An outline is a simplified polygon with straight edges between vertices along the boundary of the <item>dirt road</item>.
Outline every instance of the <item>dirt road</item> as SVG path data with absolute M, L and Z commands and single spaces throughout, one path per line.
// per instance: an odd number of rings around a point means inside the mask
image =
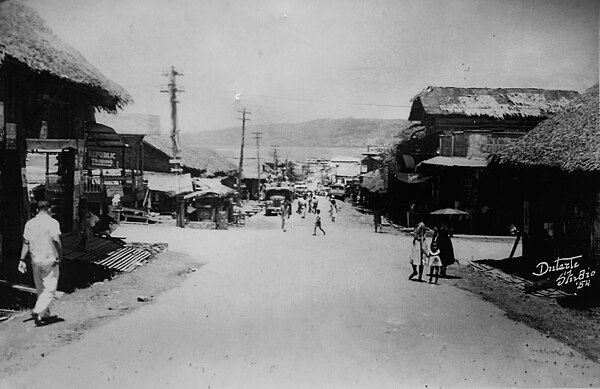
M 545 387 L 595 387 L 600 385 L 600 365 L 587 360 L 570 348 L 534 330 L 506 318 L 503 311 L 467 292 L 445 284 L 433 285 L 408 281 L 409 265 L 407 259 L 411 239 L 390 233 L 375 234 L 349 206 L 343 206 L 335 223 L 331 223 L 323 212 L 325 235 L 313 236 L 313 215 L 303 219 L 294 213 L 283 233 L 278 217 L 255 216 L 243 227 L 222 231 L 130 226 L 122 227 L 118 233 L 133 241 L 168 241 L 170 250 L 184 252 L 209 262 L 178 287 L 157 298 L 154 303 L 92 331 L 79 342 L 69 345 L 46 357 L 40 365 L 0 383 L 0 388 L 75 388 L 84 386 L 90 388 L 308 388 L 488 387 L 540 386 Z

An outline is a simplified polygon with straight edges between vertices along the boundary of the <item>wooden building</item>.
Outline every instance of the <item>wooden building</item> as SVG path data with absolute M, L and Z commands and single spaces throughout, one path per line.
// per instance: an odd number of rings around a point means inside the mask
M 522 205 L 519 209 L 523 216 L 519 227 L 523 234 L 523 251 L 526 258 L 539 262 L 544 261 L 551 262 L 558 258 L 578 256 L 596 265 L 600 264 L 600 157 L 599 88 L 598 83 L 551 118 L 543 122 L 516 142 L 491 157 L 490 168 L 509 170 L 518 177 L 521 187 Z
M 403 185 L 407 191 L 396 193 L 404 205 L 409 202 L 403 196 L 417 201 L 408 206 L 416 211 L 415 220 L 438 208 L 458 208 L 470 213 L 459 227 L 463 232 L 490 234 L 507 234 L 509 226 L 521 215 L 509 213 L 519 201 L 517 196 L 504 190 L 507 181 L 512 181 L 511 177 L 499 176 L 497 171 L 493 175 L 486 169 L 488 156 L 518 139 L 544 120 L 573 101 L 578 95 L 576 91 L 549 90 L 526 88 L 505 88 L 501 89 L 479 88 L 428 87 L 413 98 L 409 121 L 419 121 L 421 128 L 416 129 L 411 139 L 398 146 L 397 157 L 400 173 L 418 173 L 430 180 L 416 179 L 414 184 Z M 426 182 L 426 189 L 420 184 Z
M 194 177 L 216 177 L 229 175 L 236 170 L 236 166 L 231 162 L 213 150 L 205 147 L 186 147 L 185 144 L 181 146 L 181 158 L 184 172 L 189 173 Z M 168 161 L 174 158 L 170 136 L 164 135 L 153 135 L 145 137 L 142 143 L 143 147 L 144 170 L 159 172 L 169 173 L 172 165 Z
M 233 210 L 234 202 L 237 192 L 233 189 L 222 184 L 220 179 L 214 178 L 193 178 L 194 192 L 184 196 L 187 205 L 186 219 L 190 222 L 200 222 L 209 223 L 215 228 L 221 228 L 233 220 Z
M 96 121 L 113 129 L 123 147 L 118 147 L 111 151 L 118 166 L 111 166 L 97 167 L 93 170 L 89 170 L 88 180 L 99 182 L 98 186 L 90 187 L 103 197 L 102 203 L 110 202 L 111 195 L 120 194 L 122 204 L 129 207 L 140 208 L 146 194 L 143 175 L 144 165 L 143 140 L 145 136 L 154 136 L 160 134 L 160 117 L 156 115 L 129 113 L 110 114 L 100 113 L 96 115 Z
M 165 135 L 153 135 L 145 137 L 142 143 L 143 164 L 144 176 L 148 178 L 149 197 L 147 197 L 145 206 L 157 212 L 166 213 L 175 211 L 176 205 L 176 194 L 180 194 L 193 191 L 192 186 L 192 177 L 230 177 L 237 168 L 234 164 L 211 149 L 196 146 L 192 148 L 182 145 L 181 152 L 181 158 L 183 170 L 183 176 L 187 177 L 184 182 L 179 181 L 180 191 L 166 190 L 162 188 L 173 186 L 168 183 L 177 181 L 175 173 L 171 172 L 172 163 L 168 162 L 174 158 L 170 136 Z
M 24 223 L 30 216 L 32 198 L 29 193 L 26 176 L 28 158 L 37 155 L 48 166 L 44 173 L 48 180 L 34 194 L 52 202 L 63 232 L 70 232 L 76 224 L 78 200 L 81 196 L 82 165 L 86 123 L 95 121 L 94 115 L 97 110 L 114 112 L 129 102 L 130 98 L 126 91 L 105 77 L 78 52 L 57 37 L 47 26 L 36 12 L 21 2 L 8 0 L 0 2 L 0 204 L 0 230 L 2 246 L 0 259 L 18 260 Z

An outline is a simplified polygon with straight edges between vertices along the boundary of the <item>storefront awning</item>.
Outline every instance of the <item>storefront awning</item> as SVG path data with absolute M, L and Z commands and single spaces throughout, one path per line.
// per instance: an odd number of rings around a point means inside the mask
M 173 173 L 166 173 L 150 172 L 144 171 L 143 174 L 144 180 L 147 180 L 149 190 L 158 191 L 166 193 L 170 196 L 173 196 L 179 194 L 193 192 L 192 181 L 190 173 L 177 175 Z
M 417 166 L 428 165 L 432 165 L 454 167 L 462 167 L 483 168 L 487 166 L 487 160 L 482 158 L 453 157 L 439 156 L 420 162 Z
M 27 138 L 26 141 L 27 151 L 31 152 L 50 153 L 60 153 L 64 149 L 72 148 L 75 149 L 81 148 L 82 144 L 82 140 L 72 139 L 39 139 Z
M 194 187 L 196 190 L 195 195 L 190 197 L 211 195 L 215 195 L 219 197 L 224 196 L 235 193 L 235 190 L 226 186 L 221 183 L 220 179 L 202 178 L 194 178 L 193 181 Z

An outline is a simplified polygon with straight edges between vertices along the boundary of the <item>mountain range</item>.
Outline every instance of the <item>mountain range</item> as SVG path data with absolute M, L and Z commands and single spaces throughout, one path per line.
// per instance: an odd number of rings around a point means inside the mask
M 253 132 L 262 132 L 260 143 L 272 145 L 300 147 L 363 147 L 369 145 L 382 145 L 394 143 L 409 137 L 412 130 L 407 128 L 411 125 L 410 121 L 399 119 L 319 119 L 306 122 L 290 124 L 246 125 L 245 141 L 246 145 L 254 143 Z M 217 146 L 239 146 L 241 138 L 241 125 L 240 127 L 220 130 L 214 130 L 191 133 L 180 132 L 180 142 L 187 147 L 202 146 L 206 147 Z

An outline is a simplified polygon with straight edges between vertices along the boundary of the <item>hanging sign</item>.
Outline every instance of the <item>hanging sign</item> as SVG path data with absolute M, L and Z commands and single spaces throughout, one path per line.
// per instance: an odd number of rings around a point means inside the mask
M 96 150 L 88 150 L 88 163 L 89 167 L 108 168 L 117 168 L 117 157 L 116 152 L 112 152 Z
M 6 123 L 6 131 L 5 135 L 6 139 L 6 149 L 9 150 L 15 150 L 17 147 L 17 127 L 16 123 Z

